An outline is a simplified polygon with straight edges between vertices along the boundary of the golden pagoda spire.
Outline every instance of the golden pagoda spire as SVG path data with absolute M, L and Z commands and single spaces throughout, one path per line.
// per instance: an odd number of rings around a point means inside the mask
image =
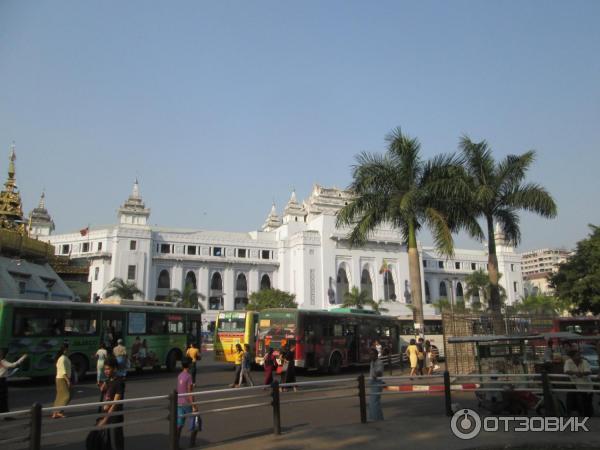
M 9 159 L 8 178 L 5 184 L 5 190 L 0 192 L 0 228 L 10 229 L 24 233 L 25 229 L 23 221 L 22 202 L 17 188 L 15 175 L 16 175 L 15 165 L 16 155 L 14 142 L 12 143 Z

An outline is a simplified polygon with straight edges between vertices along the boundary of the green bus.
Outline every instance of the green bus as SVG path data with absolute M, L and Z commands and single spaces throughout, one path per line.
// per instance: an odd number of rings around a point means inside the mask
M 182 359 L 188 343 L 193 342 L 200 345 L 201 333 L 201 312 L 197 310 L 158 305 L 148 306 L 153 302 L 124 301 L 119 304 L 95 304 L 57 301 L 0 299 L 0 348 L 8 349 L 8 359 L 12 360 L 25 353 L 29 355 L 19 370 L 19 376 L 30 377 L 42 377 L 54 374 L 55 368 L 54 357 L 63 343 L 69 343 L 69 355 L 76 373 L 80 378 L 95 365 L 94 356 L 101 341 L 109 351 L 122 338 L 127 349 L 130 366 L 139 369 L 166 366 L 168 370 L 174 370 L 178 360 Z

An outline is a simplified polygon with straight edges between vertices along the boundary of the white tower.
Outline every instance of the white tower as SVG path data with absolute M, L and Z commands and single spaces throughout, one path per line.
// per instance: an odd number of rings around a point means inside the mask
M 147 225 L 147 222 L 150 215 L 150 209 L 146 208 L 139 191 L 139 184 L 137 178 L 134 183 L 131 195 L 129 197 L 118 211 L 119 224 L 139 225 L 143 226 Z

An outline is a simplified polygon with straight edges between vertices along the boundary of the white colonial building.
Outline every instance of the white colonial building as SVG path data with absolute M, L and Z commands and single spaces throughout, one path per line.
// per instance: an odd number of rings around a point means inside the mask
M 336 229 L 336 214 L 352 197 L 347 191 L 325 188 L 315 185 L 308 199 L 300 204 L 293 193 L 280 218 L 274 204 L 261 230 L 246 232 L 231 232 L 177 229 L 153 227 L 148 224 L 150 210 L 145 207 L 136 181 L 130 196 L 118 211 L 119 224 L 92 228 L 73 233 L 53 235 L 40 224 L 38 238 L 47 240 L 55 246 L 57 254 L 90 260 L 90 280 L 94 300 L 100 297 L 110 281 L 116 277 L 135 282 L 148 299 L 163 299 L 172 288 L 182 290 L 188 282 L 195 286 L 207 311 L 207 323 L 214 321 L 218 310 L 243 309 L 250 293 L 269 286 L 294 293 L 301 309 L 328 309 L 342 303 L 343 294 L 354 286 L 371 291 L 373 299 L 391 300 L 386 307 L 392 315 L 412 316 L 406 304 L 411 302 L 407 252 L 399 234 L 391 229 L 380 228 L 363 248 L 351 248 L 346 239 L 348 230 Z M 441 257 L 431 248 L 424 246 L 421 250 L 426 315 L 436 314 L 435 304 L 440 297 L 455 301 L 463 296 L 465 276 L 479 268 L 486 269 L 487 255 L 485 251 L 457 250 L 452 260 Z M 498 256 L 503 285 L 506 290 L 509 304 L 522 297 L 522 280 L 520 256 L 498 236 Z

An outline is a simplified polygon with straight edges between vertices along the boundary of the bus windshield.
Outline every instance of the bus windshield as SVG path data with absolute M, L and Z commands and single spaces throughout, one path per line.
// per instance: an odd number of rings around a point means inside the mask
M 220 332 L 230 332 L 243 333 L 245 330 L 245 323 L 246 321 L 245 314 L 239 314 L 235 317 L 219 317 L 217 331 Z

